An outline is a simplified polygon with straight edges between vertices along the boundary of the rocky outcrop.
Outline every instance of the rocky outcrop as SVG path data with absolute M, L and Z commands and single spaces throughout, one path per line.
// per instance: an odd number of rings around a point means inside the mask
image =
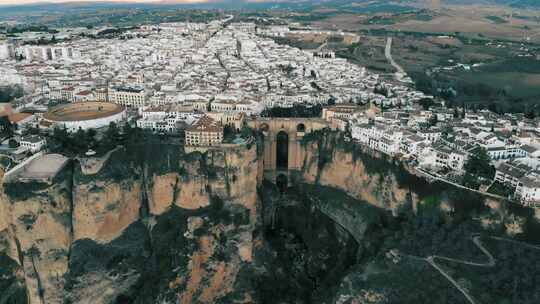
M 212 196 L 217 196 L 228 202 L 241 205 L 250 210 L 251 218 L 255 220 L 256 212 L 258 169 L 258 160 L 255 146 L 248 148 L 242 146 L 223 149 L 210 150 L 204 154 L 196 152 L 188 158 L 178 159 L 180 172 L 149 172 L 148 196 L 149 210 L 151 215 L 160 215 L 174 205 L 181 208 L 192 210 L 208 206 Z
M 64 284 L 63 277 L 68 270 L 68 257 L 72 240 L 71 213 L 71 170 L 63 170 L 55 180 L 50 184 L 42 182 L 14 183 L 5 185 L 7 194 L 4 198 L 3 205 L 9 209 L 10 219 L 14 240 L 17 246 L 18 256 L 23 269 L 29 303 L 62 303 Z
M 303 148 L 305 152 L 304 164 L 300 173 L 302 179 L 307 182 L 337 188 L 345 191 L 352 196 L 384 209 L 391 210 L 396 213 L 406 205 L 418 203 L 418 199 L 414 192 L 408 187 L 401 184 L 395 174 L 387 172 L 383 167 L 376 171 L 367 169 L 369 160 L 361 158 L 358 154 L 362 153 L 371 158 L 366 151 L 351 151 L 352 143 L 344 143 L 340 135 L 329 133 L 311 139 L 307 138 L 303 143 Z
M 381 222 L 379 207 L 396 213 L 437 202 L 446 213 L 457 212 L 459 201 L 471 204 L 472 197 L 453 194 L 449 189 L 418 180 L 393 160 L 371 155 L 344 141 L 342 135 L 331 133 L 318 136 L 307 135 L 303 142 L 304 164 L 296 176 L 303 186 L 284 195 L 273 186 L 261 185 L 263 169 L 261 153 L 255 145 L 235 145 L 186 154 L 178 146 L 170 145 L 117 148 L 101 159 L 82 160 L 64 168 L 52 183 L 32 182 L 4 184 L 0 196 L 0 289 L 0 303 L 22 297 L 32 303 L 256 303 L 276 295 L 276 301 L 310 303 L 329 299 L 331 290 L 351 265 L 377 247 L 377 242 L 368 239 L 372 228 Z M 346 301 L 378 298 L 372 291 L 366 290 L 362 297 L 342 298 Z M 519 233 L 520 221 L 506 222 L 507 229 Z M 341 189 L 352 197 L 334 192 L 333 188 Z M 487 205 L 500 206 L 496 201 Z
M 125 228 L 139 219 L 139 215 L 142 204 L 142 183 L 140 178 L 134 177 L 125 178 L 120 181 L 108 180 L 97 177 L 90 179 L 86 176 L 86 181 L 76 180 L 73 186 L 73 212 L 72 216 L 74 240 L 85 239 L 91 239 L 101 243 L 108 243 L 121 235 Z
M 7 283 L 14 292 L 25 285 L 29 303 L 110 303 L 122 299 L 136 299 L 153 302 L 158 298 L 189 303 L 193 302 L 212 303 L 233 292 L 237 274 L 244 265 L 252 262 L 252 235 L 256 222 L 258 199 L 257 195 L 258 167 L 259 163 L 255 146 L 232 146 L 225 149 L 215 149 L 207 152 L 186 154 L 176 151 L 174 159 L 136 159 L 125 148 L 118 148 L 95 162 L 100 164 L 94 170 L 83 160 L 66 167 L 50 184 L 36 181 L 8 183 L 0 196 L 0 265 L 10 270 Z M 151 284 L 151 300 L 139 292 L 137 288 L 141 284 Z M 185 246 L 172 246 L 180 235 Z M 144 282 L 147 276 L 156 276 L 156 281 Z M 176 230 L 170 221 L 179 222 Z M 160 272 L 171 272 L 167 276 Z

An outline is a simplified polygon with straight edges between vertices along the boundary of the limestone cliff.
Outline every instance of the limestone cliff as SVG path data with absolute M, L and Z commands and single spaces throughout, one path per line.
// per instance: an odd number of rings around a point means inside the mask
M 378 230 L 386 209 L 397 215 L 436 201 L 449 213 L 480 203 L 502 209 L 500 202 L 485 201 L 476 194 L 417 178 L 399 163 L 379 155 L 374 155 L 347 141 L 341 134 L 327 131 L 305 135 L 302 143 L 303 167 L 292 175 L 301 187 L 288 189 L 283 194 L 273 185 L 261 182 L 263 174 L 262 152 L 254 145 L 234 145 L 186 154 L 180 146 L 172 144 L 148 144 L 117 148 L 100 159 L 77 159 L 62 170 L 51 183 L 35 181 L 3 183 L 0 188 L 0 303 L 263 303 L 279 292 L 282 302 L 316 303 L 333 297 L 336 285 L 351 265 L 375 252 L 380 245 Z M 520 218 L 505 222 L 499 217 L 486 217 L 486 223 L 503 222 L 509 230 L 519 232 Z M 347 196 L 332 188 L 341 189 L 353 198 Z
M 2 202 L 4 210 L 9 209 L 7 213 L 10 218 L 10 224 L 17 247 L 19 261 L 23 270 L 28 299 L 30 303 L 58 303 L 63 301 L 64 276 L 68 270 L 68 257 L 72 241 L 71 212 L 71 173 L 68 169 L 62 171 L 51 183 L 39 182 L 24 183 L 18 182 L 4 185 L 6 194 L 3 198 Z
M 364 150 L 350 142 L 345 142 L 341 135 L 333 133 L 319 133 L 314 136 L 305 138 L 302 144 L 305 156 L 300 174 L 301 178 L 307 182 L 341 189 L 353 196 L 381 208 L 397 212 L 405 206 L 411 204 L 416 203 L 418 199 L 414 192 L 406 185 L 402 184 L 396 174 L 384 169 L 392 165 L 392 160 L 381 160 L 376 156 L 370 156 L 368 151 Z M 378 162 L 381 166 L 373 170 L 374 162 Z
M 149 182 L 148 191 L 149 210 L 152 215 L 157 215 L 161 214 L 174 205 L 186 209 L 192 210 L 208 206 L 212 196 L 217 196 L 229 202 L 242 205 L 248 209 L 253 220 L 256 214 L 256 208 L 255 203 L 257 199 L 258 161 L 255 146 L 248 149 L 244 146 L 210 150 L 204 154 L 195 151 L 190 157 L 177 160 L 179 171 L 153 172 L 146 170 Z
M 139 219 L 139 214 L 142 203 L 142 180 L 138 170 L 131 165 L 126 166 L 122 164 L 122 157 L 127 151 L 120 150 L 112 154 L 102 168 L 94 174 L 85 174 L 78 165 L 74 170 L 74 180 L 72 189 L 73 197 L 73 205 L 72 216 L 74 241 L 82 239 L 91 239 L 99 243 L 108 243 L 120 236 L 124 229 Z
M 107 155 L 93 171 L 84 160 L 74 162 L 57 175 L 52 183 L 34 181 L 5 184 L 0 197 L 0 265 L 7 271 L 0 283 L 0 287 L 18 295 L 17 301 L 33 303 L 108 303 L 130 299 L 134 301 L 149 302 L 160 300 L 213 303 L 233 293 L 237 275 L 244 265 L 252 261 L 252 237 L 256 222 L 258 199 L 257 195 L 258 161 L 255 146 L 232 146 L 227 148 L 186 154 L 168 147 L 166 158 L 158 153 L 152 158 L 140 158 L 126 149 L 120 148 Z M 242 293 L 234 296 L 241 300 L 249 295 Z M 19 290 L 25 290 L 26 295 L 23 299 Z M 11 299 L 3 294 L 0 300 Z M 141 285 L 151 284 L 142 290 Z

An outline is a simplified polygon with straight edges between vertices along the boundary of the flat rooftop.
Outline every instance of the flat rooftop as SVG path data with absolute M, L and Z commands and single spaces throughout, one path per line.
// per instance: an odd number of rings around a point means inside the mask
M 59 154 L 47 154 L 42 156 L 41 156 L 34 159 L 24 166 L 20 171 L 16 173 L 16 178 L 14 175 L 14 178 L 26 180 L 52 179 L 62 170 L 69 160 L 69 158 Z

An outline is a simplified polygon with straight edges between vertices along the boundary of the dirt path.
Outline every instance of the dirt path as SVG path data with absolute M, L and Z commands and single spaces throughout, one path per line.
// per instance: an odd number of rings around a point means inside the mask
M 442 256 L 434 255 L 424 258 L 416 256 L 405 255 L 405 256 L 419 260 L 424 260 L 440 273 L 455 287 L 460 291 L 471 304 L 477 304 L 477 303 L 469 292 L 469 291 L 464 288 L 449 274 L 439 265 L 436 262 L 436 260 L 443 260 L 461 264 L 479 267 L 496 267 L 496 260 L 492 254 L 487 249 L 481 241 L 481 237 L 478 235 L 473 235 L 472 240 L 474 243 L 483 253 L 487 257 L 488 261 L 484 263 L 480 263 L 471 261 L 463 260 Z M 521 245 L 531 249 L 540 250 L 540 246 L 530 244 L 514 240 L 491 236 L 490 238 L 494 240 L 508 242 Z

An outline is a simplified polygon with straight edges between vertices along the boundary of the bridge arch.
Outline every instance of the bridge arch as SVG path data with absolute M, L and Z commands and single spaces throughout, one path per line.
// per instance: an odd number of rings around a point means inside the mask
M 276 178 L 276 185 L 281 193 L 287 192 L 286 191 L 288 187 L 288 178 L 286 174 L 280 173 L 282 174 L 278 174 Z
M 289 135 L 286 131 L 282 130 L 277 133 L 276 138 L 276 170 L 288 170 L 289 166 Z
M 260 118 L 251 119 L 247 121 L 248 125 L 262 133 L 262 153 L 264 154 L 262 165 L 264 169 L 264 178 L 274 182 L 279 174 L 285 174 L 287 178 L 291 178 L 290 173 L 302 169 L 306 151 L 302 141 L 305 135 L 317 130 L 323 129 L 329 126 L 328 122 L 320 118 Z
M 270 126 L 266 123 L 262 123 L 261 125 L 260 123 L 259 129 L 260 131 L 267 132 L 270 130 Z

